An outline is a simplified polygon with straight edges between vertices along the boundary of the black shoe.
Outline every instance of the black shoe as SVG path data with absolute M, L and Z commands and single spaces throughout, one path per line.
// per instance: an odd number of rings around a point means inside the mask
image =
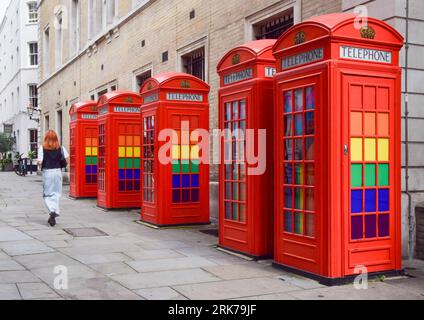
M 56 225 L 56 221 L 55 218 L 59 216 L 55 213 L 51 213 L 48 222 L 51 227 L 54 227 Z

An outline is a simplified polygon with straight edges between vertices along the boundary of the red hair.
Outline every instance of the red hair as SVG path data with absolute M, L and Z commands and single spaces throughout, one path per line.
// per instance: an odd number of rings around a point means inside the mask
M 45 135 L 43 143 L 43 149 L 50 150 L 56 150 L 60 148 L 60 144 L 56 132 L 52 130 L 48 130 Z

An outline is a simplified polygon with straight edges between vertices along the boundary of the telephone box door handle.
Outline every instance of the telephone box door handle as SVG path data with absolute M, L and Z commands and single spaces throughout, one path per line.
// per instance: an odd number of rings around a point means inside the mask
M 349 148 L 347 144 L 345 144 L 344 147 L 344 155 L 347 156 L 348 156 L 349 150 Z

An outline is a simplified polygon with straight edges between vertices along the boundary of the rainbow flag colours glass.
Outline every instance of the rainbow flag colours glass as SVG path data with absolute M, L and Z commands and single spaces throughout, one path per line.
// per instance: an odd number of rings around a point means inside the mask
M 119 173 L 118 171 L 119 185 L 119 192 L 129 192 L 140 191 L 141 167 L 141 157 L 140 136 L 119 136 L 119 146 L 118 150 L 119 156 L 118 163 Z
M 86 184 L 97 184 L 98 164 L 98 139 L 96 138 L 86 138 L 85 141 L 85 169 Z
M 199 197 L 200 185 L 199 165 L 200 165 L 199 149 L 198 145 L 181 145 L 177 144 L 172 146 L 171 155 L 172 153 L 172 203 L 195 203 L 200 201 Z
M 389 189 L 389 157 L 390 143 L 388 138 L 389 132 L 389 113 L 363 112 L 353 111 L 351 114 L 351 166 L 350 170 L 351 182 L 351 236 L 352 240 L 358 240 L 389 236 L 389 217 L 390 203 L 389 198 L 390 194 Z

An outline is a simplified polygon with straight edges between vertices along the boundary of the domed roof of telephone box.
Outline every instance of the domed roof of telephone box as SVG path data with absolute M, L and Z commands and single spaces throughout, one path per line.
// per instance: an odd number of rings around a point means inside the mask
M 397 30 L 387 23 L 378 19 L 370 17 L 362 17 L 358 15 L 349 13 L 336 13 L 313 17 L 291 27 L 279 38 L 274 46 L 274 53 L 289 48 L 299 46 L 312 41 L 327 38 L 332 41 L 344 41 L 361 43 L 365 43 L 389 47 L 401 48 L 404 41 L 403 37 Z

